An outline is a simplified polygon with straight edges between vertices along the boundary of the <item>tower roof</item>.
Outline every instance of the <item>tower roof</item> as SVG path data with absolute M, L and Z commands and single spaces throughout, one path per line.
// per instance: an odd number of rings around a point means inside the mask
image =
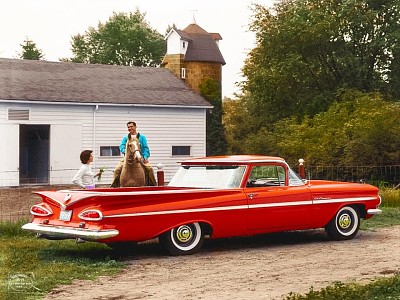
M 184 60 L 186 61 L 207 62 L 212 62 L 219 63 L 223 65 L 226 64 L 224 59 L 216 42 L 216 40 L 222 39 L 220 35 L 213 33 L 214 34 L 209 33 L 202 28 L 196 24 L 190 24 L 185 29 L 177 31 L 181 37 L 186 39 L 190 38 L 190 40 Z

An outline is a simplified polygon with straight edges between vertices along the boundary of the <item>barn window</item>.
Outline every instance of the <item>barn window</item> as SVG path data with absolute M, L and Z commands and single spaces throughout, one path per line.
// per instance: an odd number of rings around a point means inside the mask
M 120 151 L 118 146 L 100 146 L 100 156 L 120 156 Z
M 172 146 L 172 156 L 190 156 L 190 146 Z

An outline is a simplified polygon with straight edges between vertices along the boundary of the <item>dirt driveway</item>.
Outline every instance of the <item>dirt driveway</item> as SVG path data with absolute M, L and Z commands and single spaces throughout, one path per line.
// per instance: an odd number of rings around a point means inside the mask
M 94 281 L 75 281 L 73 285 L 60 287 L 52 291 L 46 299 L 90 300 L 121 299 L 214 299 L 282 299 L 284 294 L 292 292 L 307 293 L 312 285 L 317 290 L 336 281 L 347 282 L 353 281 L 364 283 L 378 277 L 389 276 L 400 270 L 400 226 L 372 231 L 361 231 L 353 240 L 341 242 L 329 241 L 322 230 L 316 230 L 305 232 L 291 232 L 253 237 L 215 240 L 207 240 L 201 252 L 193 256 L 175 257 L 166 256 L 156 243 L 140 244 L 135 255 L 126 257 L 128 267 L 123 273 L 112 277 L 102 277 Z

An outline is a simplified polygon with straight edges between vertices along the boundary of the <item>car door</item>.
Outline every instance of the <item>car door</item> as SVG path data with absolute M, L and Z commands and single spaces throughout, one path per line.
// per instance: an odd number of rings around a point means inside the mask
M 251 230 L 272 230 L 279 229 L 286 230 L 308 228 L 311 223 L 311 193 L 306 185 L 294 186 L 290 186 L 288 175 L 289 170 L 286 165 L 277 163 L 268 164 L 253 166 L 250 172 L 248 181 L 245 190 L 249 207 L 248 214 L 248 228 Z

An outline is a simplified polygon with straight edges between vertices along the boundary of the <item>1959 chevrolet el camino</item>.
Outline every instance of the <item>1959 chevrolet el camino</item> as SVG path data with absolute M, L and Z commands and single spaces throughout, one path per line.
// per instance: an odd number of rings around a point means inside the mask
M 24 225 L 23 229 L 36 233 L 38 237 L 50 239 L 76 239 L 80 241 L 93 241 L 105 243 L 111 246 L 125 245 L 129 242 L 140 242 L 158 237 L 160 243 L 173 255 L 193 254 L 200 249 L 205 236 L 212 238 L 253 235 L 270 232 L 324 228 L 330 238 L 337 240 L 352 239 L 358 232 L 361 218 L 366 219 L 382 212 L 379 207 L 381 201 L 376 187 L 366 184 L 313 180 L 305 181 L 301 180 L 282 158 L 269 156 L 240 155 L 234 156 L 207 157 L 190 159 L 182 162 L 180 168 L 167 186 L 122 188 L 106 188 L 90 190 L 66 190 L 37 192 L 43 201 L 31 207 L 32 222 Z

